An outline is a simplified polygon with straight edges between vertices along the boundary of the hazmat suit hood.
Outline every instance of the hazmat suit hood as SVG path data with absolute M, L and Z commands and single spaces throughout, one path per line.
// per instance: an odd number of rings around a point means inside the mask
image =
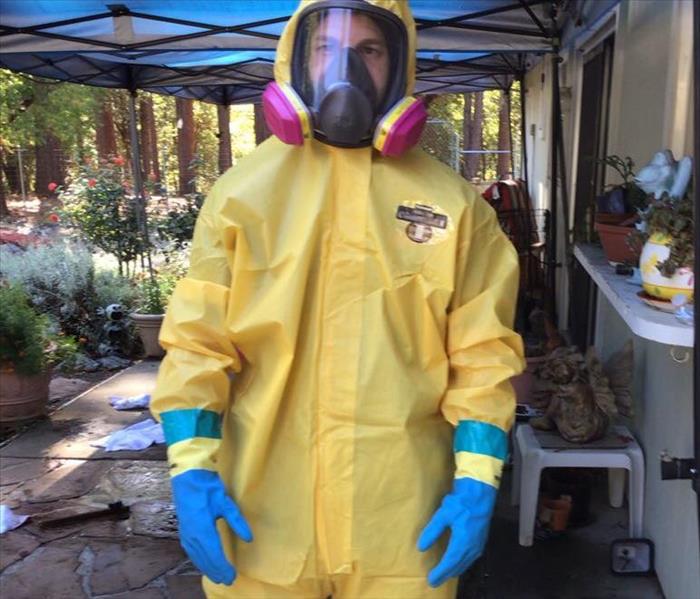
M 353 3 L 357 5 L 366 4 L 388 11 L 400 19 L 405 26 L 407 35 L 407 50 L 405 79 L 406 83 L 404 96 L 409 96 L 413 94 L 415 83 L 416 31 L 415 24 L 410 8 L 408 0 L 357 0 Z M 278 43 L 276 54 L 274 70 L 275 81 L 279 84 L 291 85 L 292 73 L 292 60 L 297 29 L 300 15 L 310 6 L 327 4 L 332 5 L 328 0 L 302 0 L 285 27 Z

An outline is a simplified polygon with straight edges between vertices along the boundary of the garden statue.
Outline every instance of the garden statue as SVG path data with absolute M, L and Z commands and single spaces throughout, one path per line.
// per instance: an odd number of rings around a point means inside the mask
M 597 356 L 594 348 L 590 347 L 584 356 L 574 347 L 568 346 L 557 348 L 548 355 L 544 363 L 537 369 L 533 392 L 533 405 L 545 410 L 544 416 L 529 420 L 532 427 L 544 430 L 557 430 L 565 440 L 576 443 L 590 442 L 605 436 L 611 422 L 618 414 L 628 417 L 632 415 L 631 385 L 633 358 L 632 342 L 628 341 L 621 351 L 611 357 L 605 369 Z
M 634 181 L 647 193 L 652 194 L 658 200 L 665 193 L 676 199 L 683 197 L 690 180 L 692 172 L 692 159 L 688 156 L 683 157 L 680 161 L 676 161 L 671 150 L 667 149 L 656 153 L 649 164 L 639 170 Z
M 97 314 L 105 319 L 102 329 L 103 331 L 103 340 L 98 347 L 98 352 L 103 356 L 112 356 L 116 354 L 128 354 L 131 343 L 131 337 L 129 333 L 129 321 L 125 309 L 121 304 L 114 303 L 102 308 L 98 308 Z

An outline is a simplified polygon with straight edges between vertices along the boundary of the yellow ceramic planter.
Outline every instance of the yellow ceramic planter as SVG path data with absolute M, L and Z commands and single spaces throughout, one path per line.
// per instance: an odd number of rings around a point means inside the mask
M 693 298 L 693 270 L 687 266 L 677 270 L 672 277 L 663 276 L 656 266 L 668 259 L 670 252 L 667 243 L 671 240 L 667 235 L 653 234 L 643 247 L 640 259 L 640 272 L 644 290 L 651 296 L 666 300 L 670 300 L 674 295 L 682 294 L 689 298 Z

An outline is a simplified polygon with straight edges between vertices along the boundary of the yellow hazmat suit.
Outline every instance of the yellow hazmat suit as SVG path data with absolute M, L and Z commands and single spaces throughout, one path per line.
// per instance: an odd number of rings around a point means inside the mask
M 456 474 L 451 442 L 459 422 L 487 423 L 504 432 L 511 426 L 515 399 L 508 379 L 522 370 L 522 344 L 512 327 L 518 280 L 518 258 L 498 224 L 495 214 L 471 185 L 417 148 L 398 158 L 384 158 L 370 148 L 340 149 L 311 140 L 300 147 L 287 146 L 272 137 L 217 180 L 202 209 L 193 239 L 190 273 L 180 281 L 170 302 L 160 339 L 168 353 L 161 366 L 151 409 L 158 419 L 189 418 L 167 450 L 173 476 L 190 469 L 216 470 L 253 530 L 253 543 L 243 543 L 219 522 L 224 549 L 239 573 L 232 587 L 203 580 L 207 597 L 272 597 L 412 599 L 455 597 L 455 578 L 437 589 L 428 586 L 425 575 L 439 560 L 444 544 L 421 554 L 415 541 Z M 471 439 L 470 451 L 458 451 L 457 473 L 497 486 L 503 461 L 478 450 Z M 278 82 L 287 82 L 296 17 L 292 17 L 280 41 L 275 73 Z M 415 52 L 415 27 L 404 1 L 373 0 L 402 18 L 409 30 L 411 57 Z M 412 90 L 414 63 L 410 60 L 408 94 Z

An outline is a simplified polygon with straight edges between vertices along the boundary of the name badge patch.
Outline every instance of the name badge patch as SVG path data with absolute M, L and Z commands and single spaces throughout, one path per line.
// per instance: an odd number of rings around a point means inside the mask
M 397 207 L 396 215 L 396 219 L 408 223 L 401 227 L 408 238 L 415 243 L 436 243 L 445 239 L 450 228 L 450 220 L 447 214 L 441 213 L 440 207 L 417 203 L 403 203 Z

